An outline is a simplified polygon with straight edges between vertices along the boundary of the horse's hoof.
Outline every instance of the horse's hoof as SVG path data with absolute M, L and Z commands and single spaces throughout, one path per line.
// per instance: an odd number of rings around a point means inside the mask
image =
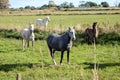
M 61 62 L 60 65 L 63 65 Z
M 58 63 L 54 63 L 55 67 L 57 64 Z

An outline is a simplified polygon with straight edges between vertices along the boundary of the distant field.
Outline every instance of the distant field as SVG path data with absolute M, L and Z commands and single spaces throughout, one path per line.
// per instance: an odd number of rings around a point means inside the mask
M 69 65 L 67 65 L 66 56 L 66 52 L 65 52 L 63 61 L 63 65 L 61 67 L 59 64 L 60 57 L 60 53 L 59 52 L 55 53 L 55 59 L 58 64 L 59 65 L 55 66 L 53 64 L 45 41 L 39 41 L 39 40 L 35 42 L 35 47 L 33 51 L 31 50 L 32 48 L 31 47 L 27 50 L 22 50 L 21 40 L 12 39 L 0 38 L 0 80 L 15 80 L 16 78 L 16 74 L 19 73 L 21 74 L 22 78 L 22 80 L 93 80 L 93 72 L 92 72 L 94 65 L 94 49 L 92 45 L 89 45 L 89 46 L 85 44 L 83 45 L 73 46 L 73 48 L 71 50 L 70 56 L 70 60 L 71 64 Z M 120 46 L 118 45 L 113 46 L 111 45 L 98 45 L 97 44 L 95 53 L 97 54 L 97 60 L 96 58 L 98 71 L 99 80 L 119 80 L 120 78 Z
M 99 7 L 101 8 L 67 8 L 69 9 L 65 8 L 58 9 L 56 8 L 52 8 L 40 10 L 36 10 L 24 9 L 16 9 L 2 10 L 0 11 L 0 15 L 82 15 L 80 14 L 84 15 L 83 14 L 87 15 L 92 14 L 104 14 L 102 15 L 107 14 L 120 14 L 120 8 L 118 7 L 105 8 Z
M 91 26 L 93 22 L 97 21 L 99 25 L 99 27 L 106 27 L 107 24 L 107 27 L 113 27 L 116 23 L 120 24 L 119 18 L 120 20 L 120 16 L 119 14 L 115 14 L 113 15 L 50 15 L 50 18 L 51 20 L 48 25 L 49 28 L 55 28 L 53 27 L 59 28 L 61 27 L 66 28 L 70 26 L 84 27 L 88 27 L 88 25 Z M 29 23 L 34 23 L 35 25 L 36 19 L 40 18 L 42 19 L 46 17 L 48 15 L 44 16 L 37 16 L 33 15 L 35 16 L 0 16 L 0 28 L 7 28 L 5 29 L 14 28 L 21 29 L 25 27 L 28 27 Z

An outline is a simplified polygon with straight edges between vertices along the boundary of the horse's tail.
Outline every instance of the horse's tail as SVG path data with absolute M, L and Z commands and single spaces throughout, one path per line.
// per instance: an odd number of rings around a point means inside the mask
M 89 28 L 88 27 L 85 31 L 84 35 L 87 36 L 88 36 L 89 32 Z
M 48 36 L 46 40 L 48 46 L 49 48 L 52 41 L 52 36 L 50 36 L 52 35 Z

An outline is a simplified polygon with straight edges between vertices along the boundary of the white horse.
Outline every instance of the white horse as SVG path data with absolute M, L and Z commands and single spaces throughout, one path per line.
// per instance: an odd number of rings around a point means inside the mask
M 32 48 L 34 45 L 34 37 L 35 39 L 34 32 L 34 24 L 30 24 L 29 28 L 27 30 L 27 28 L 22 30 L 21 32 L 22 42 L 23 50 L 25 46 L 29 47 L 29 41 L 32 40 Z
M 50 23 L 50 17 L 48 16 L 44 19 L 37 19 L 36 22 L 36 26 L 45 26 L 45 29 L 47 27 L 48 23 L 49 21 Z

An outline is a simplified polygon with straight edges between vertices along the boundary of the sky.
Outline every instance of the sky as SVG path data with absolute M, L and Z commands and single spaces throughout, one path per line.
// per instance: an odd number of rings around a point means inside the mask
M 16 8 L 28 6 L 28 5 L 31 6 L 39 7 L 45 4 L 48 4 L 49 0 L 9 0 L 11 6 L 9 7 L 14 8 Z M 104 1 L 108 2 L 110 6 L 114 6 L 116 2 L 117 1 L 118 4 L 120 1 L 120 0 L 59 0 L 54 0 L 55 4 L 59 5 L 64 2 L 66 1 L 67 2 L 71 2 L 77 7 L 79 5 L 79 1 L 88 1 L 97 2 L 95 3 L 99 4 Z

